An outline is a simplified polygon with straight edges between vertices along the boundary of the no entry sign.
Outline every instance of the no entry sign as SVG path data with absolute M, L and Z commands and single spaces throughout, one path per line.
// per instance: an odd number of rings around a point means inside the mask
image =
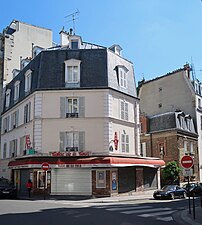
M 42 163 L 41 168 L 45 171 L 49 170 L 49 164 L 47 162 L 43 162 L 45 163 Z
M 182 167 L 188 169 L 192 167 L 193 165 L 193 158 L 191 156 L 185 155 L 187 156 L 183 156 L 181 160 L 181 163 Z

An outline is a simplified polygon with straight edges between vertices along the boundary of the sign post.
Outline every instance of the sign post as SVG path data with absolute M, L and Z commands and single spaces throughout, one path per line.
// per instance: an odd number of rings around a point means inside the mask
M 190 156 L 187 155 L 183 156 L 181 160 L 181 164 L 184 169 L 183 173 L 189 175 L 187 176 L 188 178 L 188 193 L 189 191 L 189 178 L 192 172 L 191 166 L 192 168 L 193 164 L 193 158 Z M 189 214 L 191 214 L 191 206 L 190 199 L 190 195 L 188 196 L 189 202 Z M 193 211 L 195 210 L 194 208 Z
M 41 167 L 44 172 L 44 201 L 45 199 L 45 195 L 46 181 L 46 171 L 50 170 L 49 169 L 49 164 L 47 162 L 43 162 L 41 166 Z

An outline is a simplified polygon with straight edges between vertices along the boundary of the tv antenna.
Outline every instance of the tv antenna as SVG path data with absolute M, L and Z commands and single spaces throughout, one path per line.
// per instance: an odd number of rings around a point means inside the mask
M 66 16 L 64 17 L 67 18 L 72 18 L 67 21 L 68 22 L 72 22 L 73 24 L 73 31 L 75 35 L 75 21 L 80 17 L 78 17 L 80 12 L 79 12 L 78 8 L 77 11 L 73 13 Z

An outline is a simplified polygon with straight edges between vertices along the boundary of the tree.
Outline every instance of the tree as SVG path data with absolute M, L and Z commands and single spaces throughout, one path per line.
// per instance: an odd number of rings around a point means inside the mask
M 180 169 L 175 161 L 174 161 L 167 163 L 167 164 L 163 170 L 162 171 L 162 177 L 165 183 L 167 183 L 174 184 L 176 180 L 179 180 Z

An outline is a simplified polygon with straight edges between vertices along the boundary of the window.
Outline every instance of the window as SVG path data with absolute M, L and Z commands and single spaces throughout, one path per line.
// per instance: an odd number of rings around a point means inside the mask
M 63 118 L 72 118 L 85 117 L 85 97 L 81 96 L 82 97 L 60 97 L 60 117 Z
M 66 112 L 67 111 L 66 115 L 67 119 L 69 117 L 78 117 L 78 98 L 67 98 L 67 102 L 66 106 L 67 104 L 67 108 Z
M 5 159 L 7 155 L 7 143 L 4 143 L 3 148 L 3 159 Z
M 8 116 L 4 118 L 3 121 L 3 132 L 5 133 L 9 131 L 10 117 L 11 116 Z
M 21 81 L 16 81 L 14 85 L 14 99 L 16 102 L 19 98 L 20 82 Z
M 30 92 L 31 88 L 31 80 L 32 76 L 30 75 L 32 75 L 32 71 L 31 70 L 27 70 L 29 71 L 26 71 L 25 76 L 25 92 Z
M 71 132 L 60 132 L 60 151 L 75 152 L 79 151 L 80 152 L 84 151 L 85 145 L 84 140 L 85 142 L 85 133 L 81 131 L 75 131 Z
M 201 131 L 202 129 L 202 115 L 201 117 Z
M 124 133 L 124 134 L 121 135 L 121 140 L 122 152 L 127 152 L 128 154 L 129 150 L 129 135 L 128 135 Z
M 105 188 L 106 186 L 106 171 L 96 171 L 96 188 Z
M 202 99 L 198 98 L 198 108 L 201 109 L 202 108 L 201 104 L 201 100 Z
M 70 59 L 70 60 L 65 61 L 65 83 L 68 84 L 78 84 L 80 81 L 80 65 L 81 61 L 79 60 L 74 59 Z
M 47 187 L 47 171 L 37 171 L 37 188 L 42 189 L 44 189 L 44 185 L 46 189 Z
M 66 151 L 79 151 L 79 132 L 67 132 L 66 135 Z
M 78 49 L 79 48 L 79 44 L 77 39 L 75 39 L 71 41 L 71 49 Z
M 179 116 L 179 118 L 181 129 L 184 129 L 185 124 L 184 126 L 184 124 L 185 120 L 184 122 L 184 117 L 183 116 Z
M 193 142 L 190 142 L 190 153 L 193 154 L 194 154 L 194 149 Z
M 140 154 L 142 157 L 146 157 L 146 142 L 142 142 L 144 143 L 141 143 L 141 150 Z
M 128 120 L 128 103 L 124 101 L 121 101 L 121 119 L 126 120 Z
M 120 87 L 127 88 L 127 83 L 126 72 L 123 68 L 119 68 L 119 73 Z
M 18 125 L 19 111 L 18 109 L 16 112 L 15 110 L 15 112 L 11 114 L 11 129 L 16 128 Z
M 10 157 L 16 157 L 17 155 L 17 139 L 13 139 L 15 140 L 10 141 Z
M 10 103 L 10 97 L 11 89 L 8 89 L 6 92 L 6 107 L 9 107 Z
M 184 141 L 184 154 L 187 154 L 188 152 L 188 148 L 187 147 L 188 143 L 185 139 Z
M 24 106 L 24 123 L 26 123 L 30 121 L 31 107 L 31 103 L 30 102 Z

